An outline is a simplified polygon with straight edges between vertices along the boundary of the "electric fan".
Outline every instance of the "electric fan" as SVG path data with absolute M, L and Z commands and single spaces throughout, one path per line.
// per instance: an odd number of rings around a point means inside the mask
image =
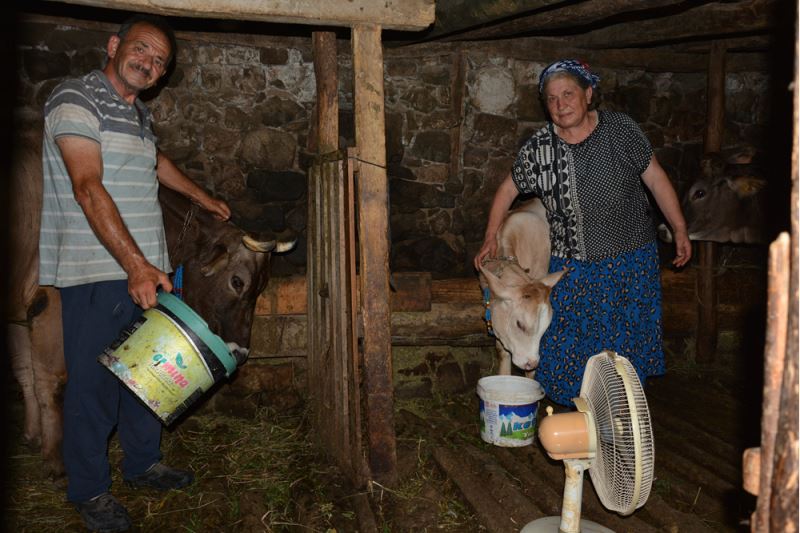
M 573 400 L 579 411 L 553 415 L 551 406 L 547 408 L 548 416 L 543 419 L 538 430 L 539 439 L 550 457 L 564 461 L 566 475 L 561 516 L 542 518 L 528 523 L 520 533 L 613 533 L 610 529 L 580 518 L 584 471 L 588 470 L 600 500 L 605 507 L 624 516 L 631 514 L 647 501 L 652 486 L 654 463 L 654 443 L 648 407 L 642 387 L 634 368 L 627 359 L 613 352 L 605 351 L 593 356 L 588 360 L 579 397 Z

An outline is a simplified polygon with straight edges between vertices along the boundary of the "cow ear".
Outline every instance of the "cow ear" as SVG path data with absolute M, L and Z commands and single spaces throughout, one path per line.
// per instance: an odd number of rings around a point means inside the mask
M 499 299 L 511 299 L 516 291 L 506 285 L 501 278 L 497 276 L 488 269 L 481 266 L 481 272 L 484 276 L 491 292 L 492 296 Z
M 556 272 L 550 273 L 543 277 L 540 281 L 545 285 L 551 288 L 555 286 L 555 285 L 563 276 L 567 271 L 567 269 L 563 269 Z
M 216 246 L 214 256 L 204 265 L 200 269 L 201 274 L 206 277 L 212 276 L 220 271 L 227 266 L 229 259 L 229 255 L 226 249 L 221 246 Z
M 731 179 L 727 179 L 728 186 L 736 193 L 739 198 L 746 198 L 754 195 L 763 189 L 766 185 L 767 181 L 751 176 L 742 176 Z

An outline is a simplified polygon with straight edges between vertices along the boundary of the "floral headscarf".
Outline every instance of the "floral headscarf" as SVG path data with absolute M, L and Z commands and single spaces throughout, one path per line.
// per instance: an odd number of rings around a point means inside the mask
M 566 71 L 586 81 L 593 89 L 597 87 L 600 77 L 590 71 L 587 63 L 572 59 L 558 60 L 546 67 L 542 72 L 539 78 L 539 91 L 542 95 L 546 80 L 552 75 L 560 71 Z

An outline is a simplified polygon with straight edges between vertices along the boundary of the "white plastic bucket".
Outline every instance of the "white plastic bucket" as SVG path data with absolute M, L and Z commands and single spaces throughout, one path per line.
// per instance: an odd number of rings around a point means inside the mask
M 483 377 L 478 381 L 477 390 L 480 401 L 480 431 L 482 440 L 498 446 L 509 447 L 518 447 L 532 444 L 534 438 L 538 403 L 545 395 L 541 385 L 535 380 L 519 376 L 498 376 Z

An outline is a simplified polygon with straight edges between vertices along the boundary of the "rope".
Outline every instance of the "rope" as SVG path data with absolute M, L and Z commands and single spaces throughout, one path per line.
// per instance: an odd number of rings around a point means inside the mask
M 487 332 L 488 336 L 494 336 L 494 332 L 492 324 L 491 316 L 490 297 L 490 291 L 488 287 L 483 287 L 483 294 L 485 310 L 484 318 L 486 322 Z
M 176 269 L 173 278 L 173 288 L 172 293 L 181 300 L 184 300 L 183 295 L 183 264 L 180 264 Z

